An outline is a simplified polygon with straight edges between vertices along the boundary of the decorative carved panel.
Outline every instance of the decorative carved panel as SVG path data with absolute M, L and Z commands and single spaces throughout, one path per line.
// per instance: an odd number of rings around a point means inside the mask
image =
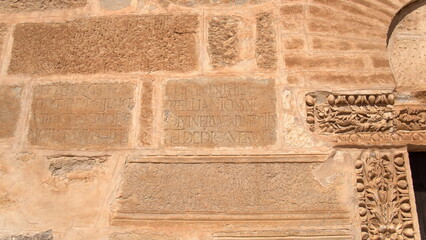
M 393 107 L 395 96 L 391 94 L 352 95 L 346 95 L 328 94 L 327 97 L 323 94 L 318 96 L 306 95 L 307 113 L 307 120 L 310 125 L 311 131 L 322 134 L 370 132 L 394 132 L 393 120 L 395 115 Z
M 325 92 L 317 92 L 306 95 L 305 100 L 307 107 L 307 122 L 311 131 L 322 136 L 327 137 L 337 144 L 348 145 L 348 144 L 355 145 L 371 144 L 388 145 L 417 143 L 426 140 L 426 108 L 420 104 L 399 105 L 395 105 L 395 95 L 391 93 L 369 94 L 337 94 Z
M 389 150 L 373 151 L 364 151 L 359 160 L 357 160 L 355 165 L 357 182 L 356 186 L 359 202 L 359 214 L 361 222 L 361 232 L 363 240 L 369 239 L 374 240 L 382 239 L 397 240 L 415 239 L 411 201 L 409 191 L 409 181 L 407 175 L 407 168 L 403 153 L 395 152 Z

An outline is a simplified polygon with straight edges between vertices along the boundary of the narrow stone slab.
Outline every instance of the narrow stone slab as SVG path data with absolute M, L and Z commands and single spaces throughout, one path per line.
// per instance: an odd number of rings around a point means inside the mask
M 88 0 L 26 0 L 22 1 L 12 0 L 2 0 L 0 3 L 0 13 L 14 12 L 37 11 L 49 10 L 58 9 L 67 9 L 81 7 L 85 6 Z
M 283 219 L 297 213 L 299 217 L 303 215 L 307 218 L 317 218 L 325 212 L 330 219 L 341 212 L 335 186 L 326 188 L 316 181 L 311 170 L 316 167 L 318 163 L 225 163 L 221 162 L 211 163 L 173 163 L 174 159 L 170 158 L 168 163 L 134 162 L 127 162 L 125 170 L 121 190 L 117 203 L 118 211 L 115 216 L 116 219 L 152 220 L 159 219 L 184 219 L 201 220 L 222 219 L 226 220 L 245 219 Z M 231 161 L 233 157 L 223 157 Z M 209 161 L 209 157 L 205 157 L 205 161 Z
M 33 23 L 17 25 L 14 34 L 15 41 L 13 46 L 11 63 L 8 72 L 12 74 L 21 74 L 40 75 L 77 73 L 82 74 L 117 72 L 152 71 L 173 71 L 182 72 L 196 69 L 198 56 L 197 52 L 196 35 L 198 28 L 198 18 L 194 15 L 145 15 L 141 16 L 102 17 L 85 19 L 63 23 Z
M 214 147 L 249 146 L 256 147 L 270 145 L 276 143 L 276 102 L 274 80 L 234 79 L 220 79 L 173 80 L 169 80 L 166 85 L 165 91 L 163 131 L 164 135 L 164 145 L 169 146 Z
M 0 86 L 0 138 L 6 138 L 13 137 L 16 126 L 21 109 L 21 105 L 20 104 L 22 88 L 19 86 Z
M 51 84 L 37 85 L 33 90 L 29 138 L 29 142 L 34 145 L 50 148 L 104 148 L 114 147 L 127 146 L 129 129 L 131 128 L 132 110 L 135 104 L 134 94 L 135 88 L 135 84 L 128 82 L 98 82 L 90 83 L 86 82 L 80 83 L 59 82 Z

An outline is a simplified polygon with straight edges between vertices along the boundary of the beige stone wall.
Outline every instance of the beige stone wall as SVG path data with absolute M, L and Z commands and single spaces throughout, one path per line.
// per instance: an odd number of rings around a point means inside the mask
M 425 6 L 409 14 L 397 25 L 387 46 L 387 34 L 393 18 L 410 0 L 280 0 L 245 1 L 109 0 L 79 0 L 23 1 L 5 0 L 0 3 L 0 239 L 74 240 L 83 239 L 137 240 L 142 239 L 162 240 L 317 239 L 376 239 L 385 236 L 419 239 L 407 149 L 423 149 L 426 144 L 425 69 Z M 388 191 L 383 193 L 380 179 Z

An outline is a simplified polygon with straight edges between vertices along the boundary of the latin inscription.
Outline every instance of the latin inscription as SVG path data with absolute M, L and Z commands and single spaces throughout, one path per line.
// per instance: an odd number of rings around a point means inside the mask
M 135 88 L 135 84 L 127 82 L 121 83 L 103 82 L 91 83 L 85 82 L 83 83 L 55 83 L 36 86 L 33 91 L 33 96 L 29 138 L 30 144 L 46 147 L 72 147 L 76 148 L 87 147 L 110 147 L 125 146 L 128 141 L 128 135 L 131 124 L 132 115 L 131 111 L 134 107 L 135 103 L 134 94 Z
M 164 106 L 164 143 L 168 146 L 200 146 L 205 147 L 228 146 L 262 146 L 274 144 L 276 140 L 276 114 L 274 84 L 274 80 L 239 80 L 219 79 L 211 80 L 202 79 L 198 80 L 171 80 L 167 82 Z

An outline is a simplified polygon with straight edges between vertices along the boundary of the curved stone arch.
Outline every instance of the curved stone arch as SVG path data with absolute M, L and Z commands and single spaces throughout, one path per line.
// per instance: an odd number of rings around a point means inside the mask
M 423 66 L 426 61 L 426 0 L 419 0 L 415 1 L 412 1 L 400 10 L 393 19 L 388 31 L 387 42 L 390 65 L 396 82 L 397 88 L 406 90 L 407 91 L 416 91 L 425 89 L 426 81 L 424 77 L 426 74 L 426 68 Z
M 389 41 L 395 29 L 400 22 L 408 15 L 419 8 L 426 5 L 426 0 L 413 0 L 400 9 L 392 20 L 388 30 L 387 37 L 387 44 L 389 44 Z

